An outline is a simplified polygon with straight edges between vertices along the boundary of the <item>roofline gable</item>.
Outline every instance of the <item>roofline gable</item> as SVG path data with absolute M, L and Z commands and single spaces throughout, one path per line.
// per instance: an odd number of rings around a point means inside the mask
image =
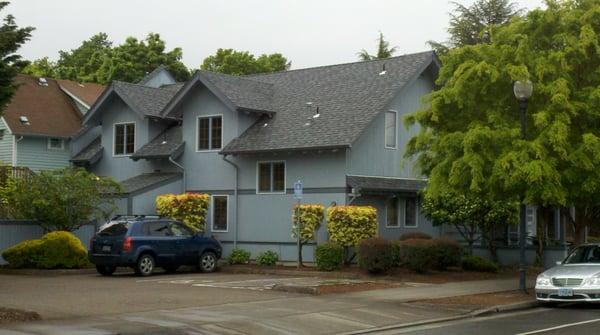
M 78 97 L 63 86 L 59 84 L 58 83 L 59 88 L 69 96 L 76 101 L 81 104 L 89 110 L 90 108 L 90 106 Z
M 178 82 L 175 78 L 163 63 L 155 69 L 151 72 L 149 73 L 138 82 L 139 85 L 143 85 L 146 86 L 146 84 L 158 74 L 162 72 L 166 72 L 167 74 L 173 82 Z
M 389 110 L 389 106 L 391 102 L 407 88 L 411 86 L 427 69 L 433 65 L 437 71 L 439 71 L 441 64 L 435 52 L 431 50 L 431 58 L 428 62 L 424 62 L 423 66 L 420 67 L 406 84 L 399 88 L 395 94 L 386 102 L 385 107 L 374 116 L 373 117 L 362 130 L 358 132 L 355 136 L 350 142 L 352 147 L 356 143 L 367 129 L 372 125 L 376 118 L 384 112 Z
M 162 117 L 168 117 L 169 115 L 189 93 L 196 83 L 201 83 L 233 112 L 234 112 L 238 109 L 233 102 L 207 78 L 203 75 L 201 71 L 196 70 L 192 77 L 177 93 L 165 107 L 162 112 Z
M 111 82 L 109 86 L 107 87 L 96 101 L 84 116 L 81 124 L 85 124 L 89 122 L 95 114 L 97 114 L 101 106 L 103 106 L 108 99 L 113 94 L 117 95 L 121 99 L 125 102 L 125 104 L 129 107 L 143 119 L 147 116 L 141 111 L 133 104 L 129 101 L 127 97 L 116 91 L 114 86 L 114 82 Z

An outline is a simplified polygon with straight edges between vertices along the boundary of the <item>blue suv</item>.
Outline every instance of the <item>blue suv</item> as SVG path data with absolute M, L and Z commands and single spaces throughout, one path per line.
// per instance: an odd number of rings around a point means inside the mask
M 88 255 L 91 262 L 95 265 L 98 272 L 103 275 L 108 276 L 113 274 L 117 267 L 132 267 L 137 275 L 148 276 L 152 274 L 156 267 L 161 267 L 168 272 L 175 272 L 181 265 L 195 265 L 203 272 L 212 272 L 216 270 L 218 260 L 222 253 L 222 245 L 216 239 L 205 237 L 201 234 L 197 234 L 181 223 L 171 219 L 156 217 L 135 216 L 137 217 L 117 217 L 106 224 L 91 239 Z

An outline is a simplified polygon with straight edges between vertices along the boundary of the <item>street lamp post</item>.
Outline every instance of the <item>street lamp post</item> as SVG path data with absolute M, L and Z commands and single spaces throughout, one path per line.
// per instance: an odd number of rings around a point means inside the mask
M 520 206 L 520 219 L 519 236 L 520 258 L 520 270 L 519 287 L 521 291 L 525 292 L 527 291 L 526 284 L 526 271 L 527 267 L 526 260 L 526 241 L 527 237 L 526 214 L 526 206 L 524 202 L 524 198 L 523 196 Z M 525 81 L 516 81 L 514 84 L 514 92 L 515 96 L 519 102 L 520 112 L 521 134 L 521 139 L 525 139 L 526 131 L 526 112 L 529 98 L 530 98 L 533 92 L 533 86 L 531 81 L 527 80 Z

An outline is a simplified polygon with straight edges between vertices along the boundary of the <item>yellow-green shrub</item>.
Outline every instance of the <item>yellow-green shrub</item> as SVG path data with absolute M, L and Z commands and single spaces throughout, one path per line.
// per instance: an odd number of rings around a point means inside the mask
M 63 231 L 56 231 L 44 235 L 41 239 L 24 241 L 6 250 L 2 253 L 2 257 L 8 262 L 11 267 L 20 268 L 40 268 L 44 269 L 61 268 L 80 268 L 88 265 L 87 252 L 80 240 L 71 233 Z
M 377 213 L 375 208 L 370 206 L 337 206 L 329 208 L 327 216 L 327 228 L 330 240 L 335 243 L 341 246 L 346 247 L 356 246 L 362 240 L 375 236 L 377 231 Z
M 159 195 L 156 199 L 156 210 L 159 215 L 173 218 L 180 221 L 187 226 L 197 231 L 204 231 L 205 221 L 208 210 L 209 202 L 209 195 L 196 193 L 186 193 L 182 194 L 169 194 Z
M 298 220 L 300 223 L 300 231 L 301 241 L 304 243 L 315 239 L 316 232 L 318 229 L 324 218 L 324 206 L 319 204 L 307 204 L 303 205 L 297 205 L 293 207 L 292 222 L 292 234 L 293 238 L 297 238 Z

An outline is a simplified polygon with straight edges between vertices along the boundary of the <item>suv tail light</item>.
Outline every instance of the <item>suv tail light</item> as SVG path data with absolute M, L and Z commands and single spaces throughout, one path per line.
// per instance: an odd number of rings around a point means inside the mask
M 132 250 L 133 241 L 131 236 L 125 238 L 123 244 L 123 248 L 122 248 L 124 252 L 128 252 Z

